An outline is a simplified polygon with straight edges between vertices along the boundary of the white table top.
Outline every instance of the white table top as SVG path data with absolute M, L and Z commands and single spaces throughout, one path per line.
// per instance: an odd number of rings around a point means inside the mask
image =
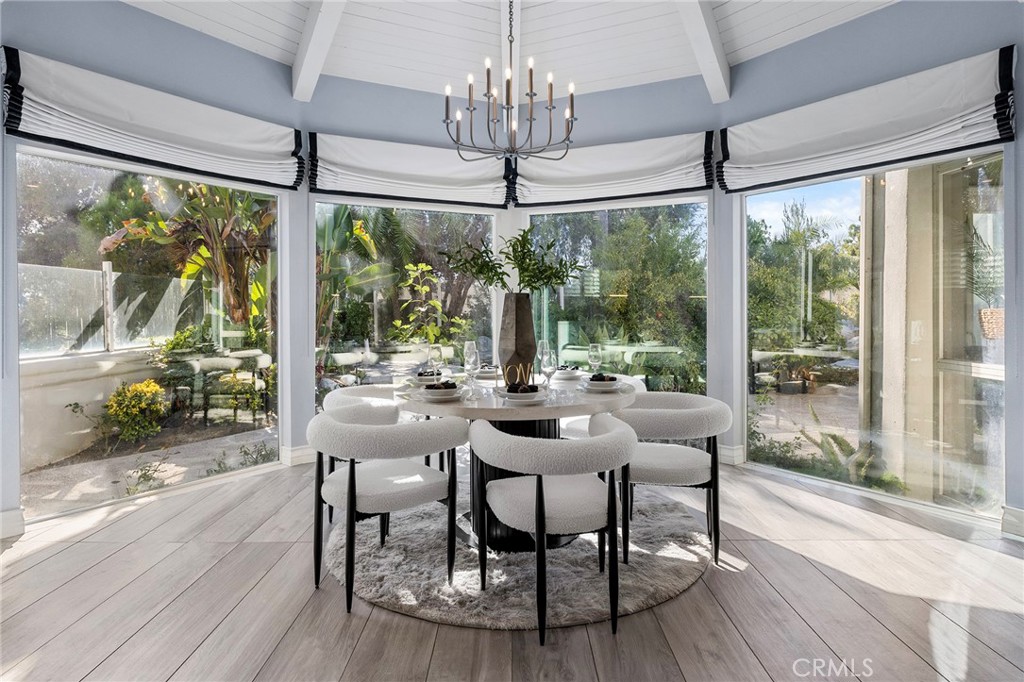
M 432 416 L 457 416 L 469 419 L 482 419 L 490 421 L 514 421 L 541 420 L 590 415 L 622 409 L 634 402 L 636 391 L 634 387 L 624 382 L 618 391 L 604 393 L 588 392 L 578 389 L 579 380 L 558 381 L 552 380 L 548 399 L 543 403 L 532 405 L 516 405 L 495 394 L 493 388 L 477 386 L 478 399 L 436 403 L 416 398 L 416 391 L 396 391 L 399 407 L 404 410 Z

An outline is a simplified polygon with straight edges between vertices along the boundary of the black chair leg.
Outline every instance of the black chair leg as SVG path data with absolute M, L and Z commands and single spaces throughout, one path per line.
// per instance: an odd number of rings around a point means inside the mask
M 486 501 L 485 499 L 481 505 L 481 514 L 482 518 L 479 525 L 481 531 L 477 538 L 477 544 L 480 579 L 480 586 L 481 590 L 486 590 L 487 562 L 487 529 L 488 521 L 487 516 Z
M 601 529 L 598 533 L 598 548 L 599 572 L 603 573 L 605 569 L 606 539 L 606 531 Z
M 378 517 L 379 519 L 379 536 L 380 546 L 384 548 L 387 534 L 387 514 L 382 514 Z
M 712 460 L 711 499 L 712 521 L 712 538 L 713 556 L 716 566 L 719 561 L 720 527 L 719 510 L 719 457 L 717 436 L 712 436 L 710 440 L 710 452 Z
M 328 457 L 328 475 L 333 474 L 335 470 L 335 459 L 332 457 Z M 333 525 L 333 513 L 334 509 L 332 505 L 328 505 L 328 523 Z
M 712 536 L 713 552 L 714 561 L 716 565 L 719 563 L 720 529 L 719 508 L 719 498 L 718 483 L 717 478 L 713 481 L 712 496 L 712 504 L 713 532 Z
M 455 547 L 455 533 L 457 486 L 457 480 L 455 472 L 455 448 L 448 450 L 449 469 L 447 510 L 447 561 L 448 583 L 452 583 L 454 575 Z
M 314 564 L 314 581 L 315 589 L 319 588 L 322 561 L 323 521 L 323 501 L 321 497 L 321 490 L 323 478 L 323 456 L 322 452 L 318 452 L 315 467 L 314 500 L 313 560 Z
M 622 479 L 620 487 L 624 494 L 620 496 L 623 509 L 627 508 L 627 503 L 631 508 L 631 496 L 632 490 L 630 480 L 629 464 L 625 464 L 622 468 Z M 623 563 L 629 564 L 629 546 L 630 520 L 628 514 L 622 514 L 622 534 L 623 544 L 622 549 Z
M 706 512 L 706 522 L 708 535 L 713 543 L 712 512 L 712 488 L 709 486 L 706 490 L 706 504 L 705 508 Z
M 608 491 L 608 517 L 609 551 L 611 559 L 609 563 L 609 588 L 611 621 L 613 634 L 617 633 L 618 601 L 619 584 L 618 577 L 618 563 L 617 559 L 618 551 L 617 545 L 618 541 L 616 523 L 618 517 L 615 490 L 615 473 L 613 469 L 609 472 Z
M 630 483 L 628 514 L 631 521 L 633 518 L 634 509 L 633 502 L 635 494 L 635 484 Z
M 546 626 L 546 516 L 543 486 L 543 476 L 537 476 L 535 515 L 535 533 L 537 584 L 537 606 L 539 639 L 541 647 L 545 644 Z
M 354 571 L 356 496 L 356 463 L 355 459 L 349 459 L 349 473 L 346 504 L 346 560 L 345 567 L 346 589 L 346 611 L 351 614 L 353 594 Z

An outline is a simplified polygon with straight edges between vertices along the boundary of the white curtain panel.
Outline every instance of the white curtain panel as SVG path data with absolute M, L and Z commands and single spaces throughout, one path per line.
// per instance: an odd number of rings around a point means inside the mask
M 517 204 L 523 206 L 549 205 L 637 197 L 645 197 L 710 188 L 712 181 L 712 154 L 713 134 L 702 132 L 631 142 L 571 148 L 563 160 L 526 159 L 518 161 Z
M 4 46 L 4 125 L 10 134 L 136 162 L 284 188 L 298 187 L 304 174 L 300 133 L 289 127 L 273 124 L 10 48 Z
M 721 187 L 731 192 L 749 190 L 854 171 L 1012 140 L 1013 136 L 1013 74 L 1016 49 L 1011 46 L 735 126 L 722 131 L 722 159 L 717 170 Z
M 435 203 L 450 203 L 488 207 L 503 207 L 506 203 L 505 163 L 496 159 L 485 159 L 468 162 L 461 160 L 454 148 L 439 148 L 333 135 L 310 133 L 311 159 L 310 190 L 354 197 L 395 199 Z

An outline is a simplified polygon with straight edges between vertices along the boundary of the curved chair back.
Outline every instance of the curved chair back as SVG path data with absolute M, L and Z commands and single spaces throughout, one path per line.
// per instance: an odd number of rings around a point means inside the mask
M 464 444 L 468 438 L 468 422 L 462 418 L 450 417 L 422 422 L 397 423 L 399 411 L 394 405 L 374 405 L 362 403 L 349 405 L 325 411 L 313 417 L 307 428 L 307 441 L 319 452 L 343 459 L 399 459 L 443 451 Z
M 518 473 L 540 475 L 570 475 L 601 472 L 616 469 L 628 463 L 632 457 L 637 441 L 636 435 L 628 425 L 610 415 L 595 415 L 591 420 L 592 438 L 579 440 L 565 440 L 523 437 L 503 433 L 484 420 L 475 421 L 470 428 L 470 441 L 476 455 L 487 464 Z
M 637 393 L 634 403 L 627 408 L 614 412 L 615 416 L 631 426 L 640 439 L 691 439 L 712 437 L 727 431 L 732 423 L 732 412 L 726 404 L 714 398 L 695 394 L 664 392 Z
M 333 390 L 324 397 L 323 404 L 325 410 L 353 404 L 352 397 L 360 402 L 366 402 L 372 404 L 390 405 L 395 403 L 395 384 L 366 384 L 357 386 L 341 387 Z

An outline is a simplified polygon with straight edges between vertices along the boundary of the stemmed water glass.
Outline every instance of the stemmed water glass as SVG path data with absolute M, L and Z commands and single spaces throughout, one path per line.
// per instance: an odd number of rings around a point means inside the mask
M 589 345 L 588 356 L 588 361 L 592 374 L 597 372 L 602 362 L 602 355 L 600 345 L 601 344 L 593 343 Z
M 550 381 L 557 368 L 557 362 L 555 353 L 548 348 L 540 352 L 539 360 L 541 372 L 546 379 L 545 386 L 550 388 Z
M 475 377 L 481 366 L 480 358 L 475 341 L 465 341 L 463 350 L 464 366 L 467 376 L 467 382 L 470 388 L 469 399 L 475 399 L 477 396 L 475 386 Z
M 427 357 L 429 366 L 431 370 L 437 373 L 437 376 L 440 376 L 443 363 L 443 350 L 441 344 L 431 344 L 428 348 L 428 353 Z

